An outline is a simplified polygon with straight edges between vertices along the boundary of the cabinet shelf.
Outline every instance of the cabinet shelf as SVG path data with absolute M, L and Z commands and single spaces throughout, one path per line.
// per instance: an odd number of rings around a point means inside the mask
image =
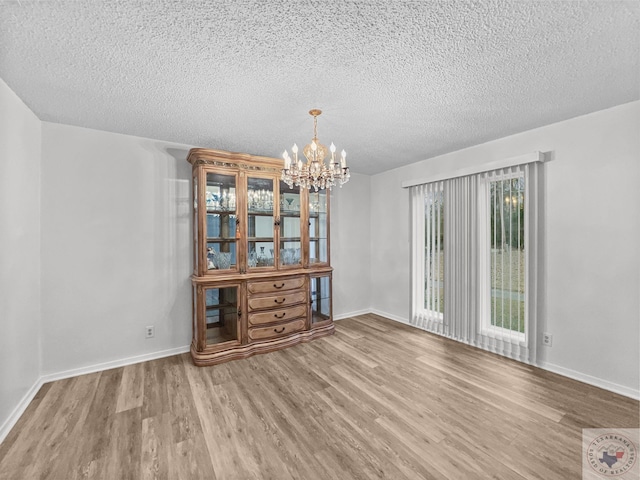
M 213 343 L 223 343 L 237 340 L 233 336 L 228 334 L 220 325 L 214 324 L 208 324 L 206 333 L 207 340 Z
M 237 303 L 222 303 L 224 304 L 208 305 L 206 306 L 206 310 L 209 311 L 220 309 L 228 308 L 230 307 L 237 308 Z
M 207 209 L 206 212 L 209 215 L 232 215 L 234 216 L 238 213 L 234 210 L 217 210 Z

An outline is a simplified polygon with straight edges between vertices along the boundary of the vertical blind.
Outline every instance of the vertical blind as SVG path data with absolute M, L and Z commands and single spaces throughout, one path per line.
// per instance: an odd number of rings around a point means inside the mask
M 434 182 L 426 185 L 419 185 L 411 189 L 412 203 L 419 204 L 419 208 L 412 208 L 412 223 L 416 229 L 424 233 L 422 241 L 412 243 L 412 255 L 415 260 L 411 262 L 415 267 L 415 281 L 422 286 L 414 289 L 415 294 L 414 303 L 419 306 L 415 320 L 415 324 L 421 328 L 433 331 L 439 331 L 442 324 L 444 305 L 444 288 L 443 225 L 444 221 L 443 200 L 443 182 Z
M 539 263 L 541 247 L 541 170 L 537 161 L 485 172 L 410 186 L 412 227 L 412 312 L 411 323 L 419 328 L 529 363 L 535 363 L 539 296 Z

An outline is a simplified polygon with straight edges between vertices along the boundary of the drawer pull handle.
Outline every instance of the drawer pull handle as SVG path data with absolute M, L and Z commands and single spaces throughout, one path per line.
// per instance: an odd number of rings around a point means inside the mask
M 285 302 L 286 300 L 287 299 L 283 297 L 281 301 L 278 301 L 278 299 L 274 299 L 274 302 L 277 304 L 281 304 Z
M 284 318 L 284 317 L 286 314 L 286 312 L 284 312 L 281 315 L 275 314 L 274 313 L 274 317 L 279 319 Z
M 274 332 L 276 333 L 280 333 L 284 332 L 286 327 L 283 326 L 281 329 L 281 330 L 276 329 L 278 328 L 274 328 Z
M 275 284 L 273 286 L 274 288 L 279 289 L 283 288 L 285 284 L 283 281 L 279 286 Z

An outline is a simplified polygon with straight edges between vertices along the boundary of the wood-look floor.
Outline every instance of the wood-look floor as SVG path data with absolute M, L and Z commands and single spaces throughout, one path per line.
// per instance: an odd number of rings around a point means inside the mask
M 0 480 L 61 479 L 236 479 L 321 480 L 336 479 L 528 479 L 581 479 L 581 428 L 639 427 L 639 402 L 493 355 L 370 314 L 337 322 L 336 335 L 280 351 L 212 367 L 193 367 L 187 354 L 45 384 L 0 448 Z

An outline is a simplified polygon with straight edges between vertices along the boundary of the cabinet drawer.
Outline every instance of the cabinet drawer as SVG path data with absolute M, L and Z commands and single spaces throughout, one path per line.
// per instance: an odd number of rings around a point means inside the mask
M 249 325 L 259 325 L 289 320 L 304 316 L 307 312 L 307 304 L 302 304 L 291 307 L 261 312 L 251 313 L 249 315 Z
M 306 303 L 306 291 L 296 290 L 298 291 L 283 292 L 279 295 L 259 297 L 250 297 L 248 301 L 249 311 L 252 311 L 270 308 L 274 308 L 297 304 L 300 303 Z
M 248 333 L 250 340 L 259 340 L 283 336 L 304 330 L 305 324 L 305 318 L 301 318 L 296 320 L 268 327 L 259 327 L 249 328 Z
M 251 282 L 248 285 L 248 289 L 249 293 L 256 294 L 278 292 L 286 290 L 298 289 L 304 286 L 305 277 L 296 277 L 298 278 L 276 279 L 267 281 Z

